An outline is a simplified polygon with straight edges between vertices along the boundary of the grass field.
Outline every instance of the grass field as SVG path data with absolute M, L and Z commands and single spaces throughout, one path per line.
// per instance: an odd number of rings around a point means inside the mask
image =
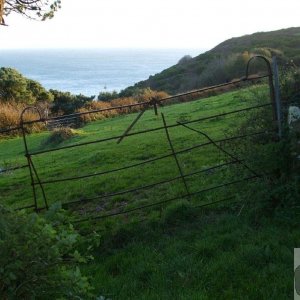
M 84 273 L 92 277 L 92 282 L 97 288 L 98 293 L 113 299 L 285 299 L 291 299 L 293 291 L 293 248 L 299 245 L 300 237 L 298 227 L 283 225 L 273 220 L 261 220 L 255 224 L 248 221 L 244 214 L 237 216 L 239 207 L 234 206 L 230 209 L 217 210 L 210 208 L 198 211 L 179 204 L 166 210 L 160 221 L 149 222 L 128 225 L 104 236 L 102 244 L 95 254 L 95 261 L 84 269 Z
M 42 181 L 46 181 L 69 177 L 91 174 L 126 166 L 148 160 L 171 153 L 165 131 L 161 130 L 144 134 L 127 137 L 119 144 L 114 140 L 103 143 L 99 143 L 32 156 L 33 161 Z M 45 185 L 46 193 L 50 204 L 57 201 L 66 202 L 74 200 L 132 188 L 143 185 L 178 176 L 179 172 L 173 156 L 152 163 L 101 176 L 60 183 L 50 183 Z M 226 94 L 197 101 L 187 104 L 177 104 L 159 109 L 164 114 L 168 125 L 210 116 L 255 105 L 254 101 L 250 96 L 250 92 L 246 90 Z M 83 143 L 122 134 L 135 118 L 137 114 L 131 114 L 91 123 L 78 130 L 75 136 L 59 144 L 46 144 L 50 134 L 46 132 L 28 136 L 29 153 L 36 152 L 78 143 Z M 27 168 L 0 176 L 1 190 L 1 200 L 14 207 L 32 203 L 32 193 Z M 228 157 L 214 146 L 210 145 L 177 155 L 184 174 L 228 161 Z M 240 113 L 193 123 L 189 126 L 207 133 L 213 140 L 218 140 L 230 135 L 232 130 L 245 118 L 245 113 Z M 0 141 L 1 160 L 0 164 L 2 168 L 26 164 L 22 137 Z M 176 152 L 208 141 L 206 137 L 183 127 L 169 128 L 169 133 Z M 176 194 L 182 190 L 183 185 L 181 179 L 170 185 L 160 186 L 145 194 L 139 195 L 128 195 L 114 198 L 114 202 L 123 201 L 131 201 L 139 196 L 143 198 L 159 199 L 163 193 L 167 193 L 171 196 Z M 132 132 L 163 126 L 161 115 L 155 116 L 154 111 L 147 111 L 134 128 Z M 214 174 L 209 177 L 201 174 L 201 178 L 194 176 L 186 179 L 191 187 L 191 192 L 195 191 L 194 185 L 207 186 Z M 39 207 L 45 205 L 39 192 Z
M 85 229 L 99 231 L 102 240 L 94 254 L 95 260 L 82 269 L 84 273 L 90 276 L 97 293 L 113 299 L 291 299 L 293 288 L 292 278 L 293 248 L 299 246 L 300 236 L 294 222 L 283 222 L 279 219 L 269 218 L 253 218 L 247 214 L 251 202 L 239 213 L 243 203 L 223 204 L 201 208 L 193 207 L 235 195 L 241 197 L 250 185 L 260 183 L 249 181 L 193 196 L 191 198 L 113 218 L 106 219 L 100 222 L 78 225 Z M 119 144 L 112 141 L 50 152 L 31 156 L 42 181 L 88 174 L 110 170 L 171 153 L 165 131 L 160 131 L 127 137 Z M 179 172 L 173 156 L 149 164 L 99 176 L 60 183 L 50 183 L 45 185 L 47 197 L 50 204 L 58 201 L 64 203 L 75 200 L 134 188 L 178 176 Z M 188 103 L 175 104 L 158 109 L 164 114 L 168 124 L 198 119 L 251 106 L 269 102 L 267 87 L 253 87 Z M 174 197 L 186 192 L 181 178 L 169 183 L 151 188 L 109 198 L 104 197 L 77 207 L 76 218 L 80 218 L 128 209 Z M 60 144 L 47 144 L 50 132 L 28 135 L 29 152 L 33 153 L 47 149 L 121 135 L 137 115 L 131 114 L 91 123 L 78 130 L 76 135 Z M 0 175 L 0 202 L 14 208 L 32 203 L 32 193 L 27 168 Z M 216 170 L 186 177 L 190 193 L 253 175 L 239 163 Z M 177 155 L 184 175 L 232 160 L 212 144 Z M 216 140 L 237 134 L 243 123 L 251 114 L 241 113 L 192 123 L 191 127 L 200 130 Z M 26 164 L 21 138 L 0 140 L 0 167 Z M 176 152 L 208 141 L 204 136 L 183 127 L 176 127 L 168 130 Z M 153 111 L 147 111 L 134 128 L 132 132 L 162 126 L 162 115 L 155 116 Z M 237 143 L 221 143 L 226 150 L 236 154 Z M 254 111 L 258 115 L 265 112 L 265 119 L 270 122 L 270 107 Z M 252 168 L 261 171 L 254 161 L 245 161 Z M 38 194 L 38 207 L 44 206 L 40 190 Z M 250 126 L 244 130 L 249 133 L 256 126 Z M 239 145 L 252 143 L 248 141 L 238 141 Z M 253 144 L 253 151 L 258 150 Z

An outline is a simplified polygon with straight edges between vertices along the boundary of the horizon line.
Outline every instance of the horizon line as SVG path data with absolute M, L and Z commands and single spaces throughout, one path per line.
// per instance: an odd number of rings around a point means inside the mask
M 13 47 L 9 48 L 4 48 L 0 49 L 0 51 L 15 50 L 197 50 L 206 51 L 211 48 L 203 47 L 152 47 L 31 47 L 26 47 L 22 48 L 18 47 Z

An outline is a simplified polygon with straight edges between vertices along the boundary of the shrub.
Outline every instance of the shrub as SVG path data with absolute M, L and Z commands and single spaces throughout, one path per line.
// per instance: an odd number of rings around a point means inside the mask
M 117 115 L 117 113 L 118 112 L 109 110 L 107 111 L 91 113 L 80 115 L 80 121 L 83 123 L 99 120 Z M 97 101 L 93 101 L 88 103 L 87 103 L 81 108 L 76 111 L 76 112 L 81 113 L 90 112 L 88 111 L 96 110 L 100 110 L 104 109 L 111 108 L 111 103 L 109 102 Z
M 7 129 L 15 127 L 18 127 L 20 124 L 20 116 L 22 111 L 26 106 L 26 104 L 12 102 L 10 103 L 1 102 L 0 100 L 0 129 Z M 25 127 L 27 132 L 36 132 L 40 131 L 44 128 L 44 124 L 42 123 L 34 123 L 36 124 L 26 125 Z M 24 115 L 24 121 L 30 121 L 34 120 L 39 119 L 39 117 L 38 113 L 34 110 L 28 110 Z M 3 135 L 16 135 L 20 132 L 16 131 L 13 131 L 8 133 L 2 134 Z M 0 135 L 1 136 L 1 132 Z
M 107 110 L 99 112 L 87 113 L 92 110 L 99 110 L 112 108 L 118 106 L 122 106 L 151 101 L 154 98 L 158 100 L 165 98 L 169 96 L 167 93 L 154 91 L 149 88 L 146 89 L 138 89 L 134 96 L 114 99 L 110 101 L 92 101 L 93 95 L 92 97 L 88 97 L 81 95 L 73 95 L 67 92 L 62 92 L 50 90 L 54 97 L 54 102 L 51 108 L 51 112 L 55 114 L 61 115 L 75 113 L 86 113 L 79 116 L 79 123 L 84 124 L 93 121 L 128 113 L 137 112 L 141 110 L 141 106 L 137 106 L 129 108 Z M 0 102 L 0 128 L 9 128 L 18 126 L 20 121 L 20 115 L 22 111 L 26 106 L 25 104 L 17 103 L 6 103 Z M 30 125 L 26 125 L 26 131 L 31 133 L 43 130 L 45 128 L 45 124 L 41 122 Z M 28 110 L 24 116 L 25 121 L 40 119 L 35 110 Z M 57 136 L 58 132 L 55 132 L 51 138 L 49 143 L 59 143 L 69 137 L 65 135 L 65 131 L 61 137 Z M 40 102 L 35 105 L 41 108 L 41 112 L 49 110 L 49 103 L 45 102 Z M 14 134 L 18 134 L 17 130 Z
M 149 88 L 144 88 L 146 89 L 141 89 L 136 92 L 133 96 L 137 103 L 138 102 L 146 102 L 151 100 L 154 98 L 158 100 L 165 98 L 169 96 L 166 92 L 160 91 L 156 91 Z
M 300 106 L 300 68 L 296 67 L 293 62 L 290 62 L 290 63 L 286 65 L 280 69 L 280 79 L 281 97 L 287 113 L 287 109 L 289 105 L 295 105 Z
M 130 105 L 138 103 L 138 102 L 135 98 L 131 97 L 126 97 L 122 98 L 119 98 L 111 101 L 111 106 L 114 107 Z M 129 108 L 124 108 L 115 110 L 118 115 L 139 111 L 141 107 L 140 106 L 137 106 Z
M 52 113 L 60 115 L 71 114 L 75 112 L 77 110 L 81 108 L 86 104 L 90 102 L 94 99 L 94 96 L 88 97 L 81 94 L 79 95 L 74 95 L 69 92 L 63 92 L 55 90 L 50 90 L 50 91 L 54 98 L 53 104 L 51 110 Z
M 241 141 L 231 141 L 222 146 L 226 146 L 226 150 L 238 157 L 243 159 L 243 163 L 259 174 L 261 178 L 243 186 L 243 188 L 237 191 L 238 197 L 242 199 L 246 205 L 249 213 L 248 216 L 257 223 L 265 216 L 276 215 L 279 219 L 291 213 L 291 207 L 296 207 L 299 203 L 299 167 L 296 162 L 296 158 L 292 156 L 292 151 L 294 142 L 291 137 L 291 132 L 285 131 L 283 137 L 279 140 L 277 135 L 274 131 L 274 123 L 272 117 L 272 111 L 270 107 L 265 107 L 245 113 L 241 124 L 227 133 L 230 136 L 246 135 L 250 133 L 265 131 L 265 134 L 250 137 Z M 250 91 L 247 101 L 255 99 L 257 103 L 265 103 L 269 97 L 267 91 L 254 87 Z M 234 177 L 239 178 L 249 176 L 249 170 L 241 165 L 231 169 Z
M 50 93 L 43 88 L 41 84 L 33 80 L 28 79 L 21 74 L 16 70 L 11 68 L 6 68 L 2 67 L 0 70 L 0 96 L 2 100 L 6 102 L 11 101 L 21 103 L 32 104 L 38 101 L 52 101 L 53 97 Z
M 138 89 L 134 95 L 135 96 L 127 97 L 117 98 L 110 101 L 92 101 L 87 103 L 81 108 L 76 111 L 79 112 L 87 112 L 91 110 L 98 110 L 116 107 L 129 105 L 144 102 L 148 102 L 155 98 L 159 100 L 165 98 L 169 96 L 167 93 L 154 91 L 149 88 L 145 89 Z M 119 109 L 114 109 L 101 112 L 91 113 L 85 114 L 80 116 L 81 122 L 85 123 L 118 115 L 130 113 L 137 112 L 141 110 L 142 106 L 136 106 L 132 107 Z
M 47 212 L 44 217 L 39 216 L 35 213 L 30 215 L 23 212 L 10 212 L 0 207 L 0 292 L 0 299 L 88 299 L 91 294 L 91 287 L 87 279 L 80 273 L 79 264 L 86 262 L 87 258 L 82 256 L 77 249 L 80 242 L 80 237 L 61 212 L 54 208 Z
M 97 98 L 99 102 L 100 101 L 110 101 L 119 97 L 119 94 L 115 91 L 111 91 L 113 92 L 100 92 Z

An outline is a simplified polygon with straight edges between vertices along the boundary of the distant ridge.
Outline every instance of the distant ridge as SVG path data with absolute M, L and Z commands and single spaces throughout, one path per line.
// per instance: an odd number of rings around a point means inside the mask
M 232 38 L 225 41 L 208 51 L 193 58 L 187 56 L 182 58 L 177 64 L 153 76 L 150 76 L 147 80 L 138 82 L 133 86 L 126 88 L 121 94 L 125 95 L 132 94 L 138 88 L 145 88 L 149 87 L 154 90 L 163 91 L 173 94 L 185 91 L 231 80 L 244 75 L 245 65 L 249 58 L 254 54 L 260 54 L 269 57 L 276 55 L 280 64 L 284 64 L 292 60 L 292 63 L 300 67 L 300 26 L 291 28 L 268 32 L 258 32 L 253 34 Z

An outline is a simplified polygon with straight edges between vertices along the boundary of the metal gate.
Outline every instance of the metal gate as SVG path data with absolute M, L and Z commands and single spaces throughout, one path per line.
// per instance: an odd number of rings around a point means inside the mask
M 61 191 L 61 199 L 54 199 L 61 202 L 63 207 L 77 211 L 77 221 L 84 221 L 92 219 L 101 219 L 113 216 L 122 215 L 152 207 L 160 207 L 174 201 L 182 199 L 195 202 L 193 199 L 212 192 L 231 187 L 262 178 L 264 174 L 259 170 L 255 169 L 235 153 L 225 147 L 226 143 L 239 141 L 260 136 L 280 138 L 281 130 L 280 101 L 275 89 L 272 68 L 269 60 L 262 56 L 255 56 L 250 59 L 247 65 L 245 77 L 230 82 L 196 90 L 162 99 L 154 98 L 150 101 L 103 109 L 44 119 L 38 111 L 40 119 L 32 121 L 24 121 L 24 115 L 28 110 L 37 109 L 33 107 L 27 107 L 22 113 L 20 119 L 20 126 L 12 130 L 21 130 L 23 138 L 25 154 L 27 165 L 19 166 L 23 168 L 28 167 L 28 171 L 32 188 L 33 204 L 21 208 L 33 208 L 36 212 L 49 208 L 49 196 L 51 199 L 51 191 L 58 189 L 61 183 L 67 184 L 71 182 L 83 181 L 120 172 L 130 172 L 139 167 L 147 168 L 148 165 L 159 162 L 158 170 L 166 166 L 166 160 L 172 159 L 174 164 L 172 175 L 159 180 L 147 181 L 140 185 L 115 191 L 107 191 L 90 196 L 82 195 L 70 201 L 64 201 L 64 193 Z M 105 170 L 90 170 L 90 172 L 77 174 L 68 174 L 68 176 L 59 176 L 54 175 L 49 178 L 43 176 L 43 171 L 38 168 L 35 161 L 39 156 L 48 157 L 57 152 L 67 153 L 71 148 L 84 154 L 87 145 L 100 145 L 114 141 L 119 145 L 133 137 L 143 139 L 149 133 L 154 134 L 163 133 L 169 148 L 165 153 L 155 157 L 148 157 L 143 160 Z M 54 148 L 32 151 L 28 145 L 27 126 L 37 123 L 50 124 L 67 124 L 87 114 L 93 114 L 113 110 L 121 111 L 134 109 L 140 110 L 137 116 L 122 133 L 87 142 L 75 143 Z M 185 96 L 197 97 L 206 92 L 213 91 L 228 87 L 236 87 L 240 84 L 255 82 L 268 78 L 269 94 L 269 100 L 253 105 L 190 120 L 179 120 L 175 123 L 169 123 L 167 114 L 160 112 L 160 107 L 170 104 Z M 272 113 L 272 132 L 265 129 L 248 133 L 231 136 L 225 136 L 215 139 L 204 131 L 194 127 L 194 125 L 206 121 L 230 117 L 269 107 Z M 184 173 L 181 155 L 189 153 L 193 155 L 195 151 L 208 146 L 212 147 L 222 155 L 223 159 L 219 163 L 195 169 Z M 230 181 L 225 180 L 221 183 L 205 186 L 198 190 L 190 190 L 189 179 L 200 174 L 206 176 L 219 170 L 223 170 L 238 165 L 241 170 L 241 177 Z M 170 131 L 179 128 L 194 134 L 196 142 L 191 146 L 177 150 Z M 161 126 L 134 131 L 135 126 L 142 121 L 142 117 L 146 111 L 152 109 L 161 119 Z M 146 194 L 150 189 L 158 191 L 157 201 L 141 201 L 133 206 L 127 201 L 122 201 L 122 197 L 143 193 Z M 264 61 L 267 67 L 267 74 L 250 76 L 249 69 L 254 58 Z M 205 201 L 196 202 L 197 206 L 204 206 L 236 199 L 235 195 L 231 194 L 215 198 L 209 201 L 204 197 Z M 158 190 L 162 185 L 171 185 L 177 191 L 169 197 Z M 108 202 L 116 196 L 119 200 L 118 205 L 107 207 Z M 197 138 L 203 141 L 198 143 Z M 137 146 L 133 143 L 131 147 Z M 274 80 L 278 80 L 277 75 Z

